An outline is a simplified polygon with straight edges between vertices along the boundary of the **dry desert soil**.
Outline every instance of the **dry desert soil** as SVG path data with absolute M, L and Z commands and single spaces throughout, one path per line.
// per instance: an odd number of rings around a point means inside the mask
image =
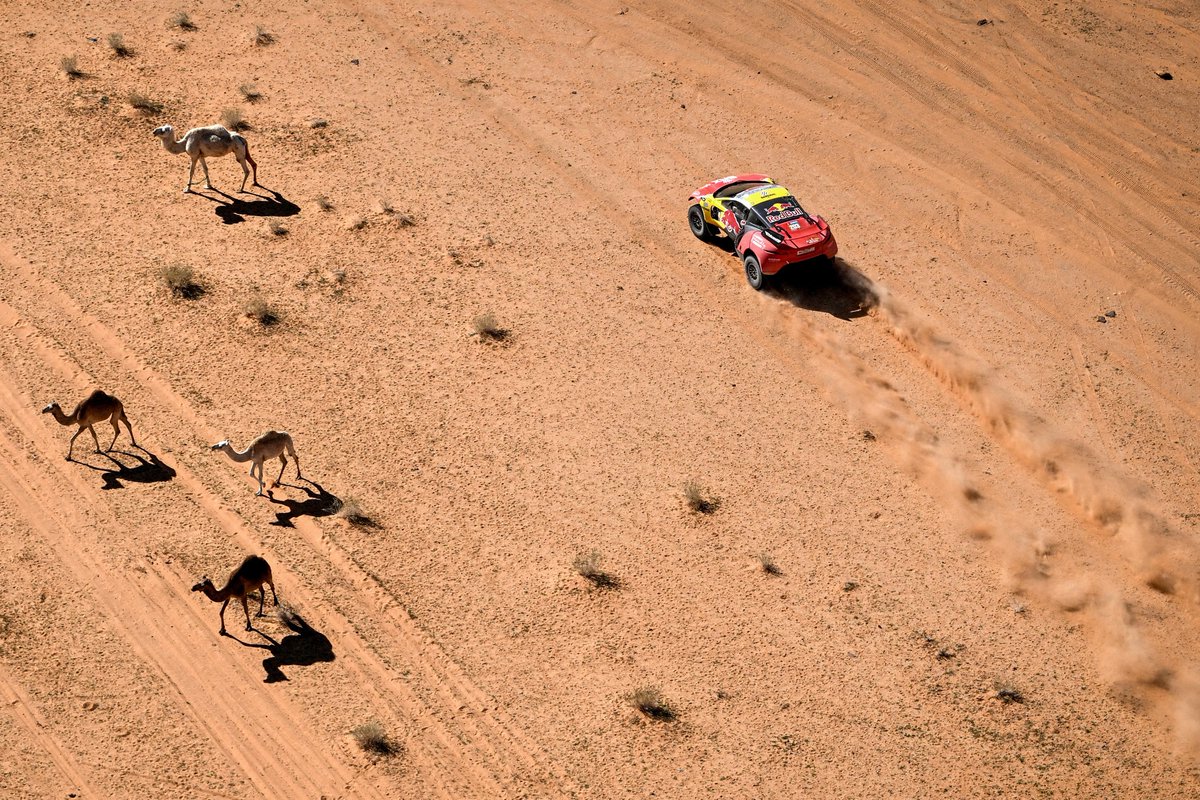
M 0 790 L 4 798 L 563 798 L 1200 797 L 1200 13 L 1192 2 L 837 0 L 698 4 L 657 0 L 296 0 L 165 2 L 8 3 L 0 4 Z M 842 248 L 838 261 L 792 270 L 761 294 L 747 286 L 736 258 L 688 233 L 687 195 L 718 175 L 768 172 L 831 222 Z M 189 166 L 150 133 L 242 120 L 262 185 L 242 194 L 233 157 L 210 160 L 213 188 L 182 194 Z M 219 635 L 218 605 L 190 589 L 205 574 L 223 580 L 251 552 L 269 560 L 281 601 L 248 629 L 236 598 Z M 290 431 L 303 465 L 268 496 L 212 443 L 228 438 L 239 448 L 267 429 Z M 56 400 L 67 410 L 97 387 L 122 399 L 140 448 L 123 431 L 109 454 L 59 424 L 41 408 Z

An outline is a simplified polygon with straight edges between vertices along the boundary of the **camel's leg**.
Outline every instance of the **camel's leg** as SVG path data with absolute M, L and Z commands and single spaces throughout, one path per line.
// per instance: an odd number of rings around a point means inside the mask
M 69 446 L 68 454 L 66 458 L 68 461 L 72 460 L 73 446 L 74 442 L 83 431 L 84 429 L 83 427 L 79 427 L 75 434 L 72 437 L 70 441 Z M 97 450 L 98 448 L 98 442 L 97 444 Z
M 271 580 L 267 580 L 266 584 L 270 586 L 272 590 L 274 600 L 274 604 L 277 608 L 279 604 L 277 593 L 274 585 Z M 263 593 L 265 599 L 265 590 L 264 588 Z
M 246 630 L 252 630 L 252 624 L 250 616 L 248 610 L 248 605 L 246 595 L 242 595 L 241 600 L 243 607 L 246 620 Z
M 286 468 L 287 460 L 286 455 L 282 454 L 279 457 L 282 463 L 282 464 L 279 476 L 272 484 L 273 487 L 278 487 L 283 476 L 284 471 Z
M 119 418 L 121 422 L 123 422 L 128 430 L 131 441 L 135 447 L 139 447 L 136 442 L 132 428 L 130 423 L 123 411 L 122 411 Z
M 221 625 L 220 634 L 226 634 L 226 629 L 224 619 L 224 614 L 229 601 L 227 597 L 220 610 L 220 615 Z
M 114 436 L 108 448 L 105 452 L 111 452 L 119 435 L 119 426 L 116 415 L 109 419 L 114 429 Z
M 213 189 L 210 180 L 208 167 L 204 156 L 200 156 L 199 160 L 203 170 L 205 178 L 204 188 L 209 189 Z
M 246 181 L 251 173 L 246 161 L 247 155 L 240 153 L 237 154 L 239 164 L 243 170 L 243 181 L 239 190 L 239 192 L 244 192 L 245 190 Z
M 191 187 L 194 183 L 194 175 L 196 164 L 198 159 L 192 156 L 187 185 L 185 188 L 184 193 L 192 193 Z
M 298 456 L 293 452 L 292 457 L 295 463 L 297 470 L 297 480 L 303 480 L 301 473 L 300 465 Z
M 248 162 L 253 171 L 253 180 L 252 185 L 256 186 L 260 186 L 260 185 L 257 179 L 257 165 L 254 159 L 250 156 L 248 144 L 247 143 L 244 153 L 246 162 Z M 244 163 L 242 167 L 245 167 Z M 243 186 L 244 188 L 244 181 Z
M 263 466 L 262 461 L 255 461 L 251 467 L 251 475 L 256 477 L 259 484 L 259 489 L 255 496 L 262 496 L 264 493 Z M 257 466 L 257 475 L 255 476 L 255 469 Z
M 96 448 L 95 452 L 99 453 L 102 452 L 99 446 L 98 438 L 93 426 L 88 424 L 87 428 L 91 434 L 94 440 Z
M 260 602 L 260 608 L 257 616 L 261 617 L 264 616 L 265 598 L 265 586 L 259 586 Z

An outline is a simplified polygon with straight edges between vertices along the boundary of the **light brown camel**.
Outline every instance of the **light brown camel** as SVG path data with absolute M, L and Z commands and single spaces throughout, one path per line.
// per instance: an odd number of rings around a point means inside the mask
M 225 587 L 218 590 L 207 576 L 192 587 L 192 592 L 203 592 L 212 602 L 222 602 L 220 613 L 222 635 L 227 633 L 224 621 L 224 614 L 230 598 L 240 598 L 246 618 L 246 630 L 251 630 L 252 626 L 247 603 L 247 595 L 257 590 L 260 594 L 260 609 L 256 616 L 264 616 L 265 596 L 264 584 L 271 587 L 275 606 L 279 605 L 277 593 L 274 585 L 270 566 L 266 560 L 256 555 L 249 555 L 231 575 Z
M 119 422 L 123 422 L 128 430 L 132 444 L 138 447 L 130 423 L 126 416 L 120 400 L 97 389 L 77 405 L 70 415 L 64 413 L 58 403 L 51 403 L 42 409 L 42 413 L 50 413 L 62 425 L 79 425 L 78 429 L 71 439 L 66 460 L 72 460 L 74 440 L 86 429 L 91 433 L 96 445 L 96 452 L 102 452 L 93 425 L 106 420 L 110 421 L 114 429 L 114 438 L 105 452 L 111 451 L 119 434 Z
M 220 124 L 190 129 L 181 140 L 175 141 L 173 126 L 165 125 L 153 130 L 152 135 L 159 137 L 167 151 L 174 154 L 186 153 L 191 159 L 188 183 L 183 193 L 191 193 L 197 161 L 202 166 L 205 179 L 204 188 L 212 190 L 205 158 L 224 156 L 233 153 L 245 173 L 239 192 L 244 192 L 246 181 L 253 168 L 253 186 L 259 186 L 256 163 L 250 156 L 246 139 L 238 133 L 229 131 Z
M 287 454 L 291 455 L 296 464 L 297 480 L 303 480 L 298 456 L 295 451 L 292 438 L 287 432 L 269 431 L 252 441 L 245 451 L 239 452 L 226 440 L 213 444 L 211 449 L 224 451 L 233 461 L 241 463 L 251 460 L 250 475 L 257 478 L 260 486 L 256 496 L 264 495 L 263 462 L 278 457 L 282 463 L 280 475 L 272 484 L 272 488 L 278 487 L 287 463 Z

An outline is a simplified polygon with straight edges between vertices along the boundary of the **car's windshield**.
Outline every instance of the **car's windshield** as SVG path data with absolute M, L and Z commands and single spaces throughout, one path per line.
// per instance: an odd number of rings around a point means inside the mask
M 743 181 L 732 183 L 717 190 L 713 196 L 720 198 L 731 197 L 741 192 L 754 187 L 768 185 L 768 181 Z

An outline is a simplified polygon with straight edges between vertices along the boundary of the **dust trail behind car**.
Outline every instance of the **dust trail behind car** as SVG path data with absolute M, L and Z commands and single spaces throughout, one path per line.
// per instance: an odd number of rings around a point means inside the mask
M 1177 741 L 1189 749 L 1200 749 L 1200 674 L 1189 658 L 1169 655 L 1191 639 L 1200 598 L 1200 556 L 1195 543 L 1171 528 L 1151 491 L 1104 462 L 1084 444 L 1061 433 L 1008 390 L 984 362 L 963 350 L 928 319 L 848 263 L 837 258 L 831 280 L 823 282 L 814 298 L 794 288 L 778 288 L 770 305 L 785 333 L 805 350 L 825 388 L 872 437 L 878 437 L 912 471 L 972 538 L 987 540 L 1015 591 L 1043 599 L 1050 608 L 1086 613 L 1094 624 L 1100 668 L 1115 690 L 1165 694 Z M 1001 445 L 1052 496 L 1086 521 L 1076 541 L 1067 543 L 1076 557 L 1047 559 L 1057 543 L 1047 541 L 1036 515 L 1000 490 L 987 489 L 987 477 L 972 469 L 884 376 L 831 327 L 816 325 L 795 307 L 823 310 L 844 317 L 870 314 L 982 423 L 989 439 Z M 1155 621 L 1153 633 L 1131 613 L 1127 598 L 1139 582 L 1172 599 L 1175 618 Z

